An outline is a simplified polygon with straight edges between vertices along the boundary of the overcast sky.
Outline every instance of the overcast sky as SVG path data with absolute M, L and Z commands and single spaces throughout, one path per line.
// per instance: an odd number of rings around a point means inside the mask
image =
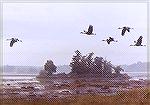
M 143 35 L 143 44 L 147 43 L 147 3 L 4 3 L 3 6 L 3 49 L 4 65 L 22 65 L 41 66 L 49 59 L 53 60 L 56 65 L 60 65 L 69 64 L 73 55 L 75 50 L 79 50 L 85 56 L 87 53 L 94 52 L 96 56 L 101 56 L 113 62 L 111 63 L 117 65 L 124 64 L 131 64 L 139 61 L 146 62 L 147 60 L 147 47 L 132 47 L 128 45 L 135 43 L 133 41 L 138 39 L 139 36 Z M 94 26 L 94 32 L 98 35 L 94 36 L 88 36 L 80 34 L 80 32 L 87 29 L 90 24 Z M 130 33 L 126 33 L 126 36 L 121 36 L 121 30 L 117 29 L 118 27 L 122 27 L 127 26 L 135 28 Z M 23 42 L 15 43 L 13 47 L 9 47 L 9 41 L 6 41 L 6 39 L 14 37 L 21 39 Z M 100 40 L 105 39 L 110 36 L 111 36 L 118 40 L 118 43 L 112 42 L 111 45 L 107 45 L 107 43 Z

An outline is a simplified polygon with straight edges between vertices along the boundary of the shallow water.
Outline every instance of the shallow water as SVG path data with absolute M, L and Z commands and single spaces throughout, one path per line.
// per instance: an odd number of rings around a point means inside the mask
M 1 74 L 1 77 L 4 83 L 5 82 L 14 82 L 12 81 L 19 82 L 25 82 L 36 81 L 36 75 L 23 74 L 21 75 L 4 75 L 2 76 Z M 127 74 L 132 78 L 130 79 L 135 80 L 144 79 L 142 80 L 149 79 L 150 78 L 150 74 L 149 76 L 147 72 L 122 72 Z
M 149 76 L 150 73 L 146 72 L 123 72 L 127 74 L 131 77 L 132 80 L 137 80 L 141 79 L 145 80 L 146 79 L 150 79 L 150 74 Z

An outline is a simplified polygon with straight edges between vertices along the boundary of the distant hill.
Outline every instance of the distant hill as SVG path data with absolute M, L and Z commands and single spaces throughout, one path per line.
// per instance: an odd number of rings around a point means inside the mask
M 39 66 L 11 66 L 7 65 L 3 67 L 3 74 L 13 74 L 11 75 L 16 74 L 32 74 L 36 75 L 34 74 L 39 74 L 40 71 L 43 70 L 43 67 Z M 147 72 L 147 67 L 148 63 L 146 62 L 139 62 L 129 65 L 124 65 L 120 66 L 124 69 L 125 72 Z M 58 71 L 54 74 L 61 73 L 66 73 L 66 74 L 70 72 L 71 71 L 71 67 L 68 65 L 59 65 L 61 66 L 57 66 L 57 70 L 55 71 Z M 150 66 L 150 63 L 149 64 Z
M 33 75 L 38 74 L 39 74 L 39 72 L 44 68 L 40 66 L 13 66 L 5 65 L 3 68 L 3 74 L 5 75 L 9 75 L 7 74 L 11 75 L 9 74 L 13 75 L 16 74 L 14 75 L 19 74 L 35 74 Z M 57 71 L 56 69 L 57 72 L 55 73 L 61 73 L 66 72 L 64 73 L 69 73 L 71 70 L 70 66 L 66 65 L 60 65 L 62 66 L 57 66 Z
M 126 71 L 124 72 L 147 72 L 148 70 L 147 65 L 149 64 L 150 66 L 150 61 L 149 63 L 147 62 L 139 62 L 129 65 L 124 65 L 120 66 Z
M 147 68 L 148 63 L 150 66 L 150 61 L 149 63 L 147 62 L 139 62 L 129 65 L 124 65 L 120 66 L 124 69 L 125 72 L 147 72 L 148 71 Z M 63 73 L 61 72 L 69 73 L 71 71 L 71 67 L 68 65 L 64 65 L 62 66 L 58 66 L 57 69 L 57 73 Z
M 7 65 L 3 67 L 3 74 L 38 74 L 42 68 L 43 67 L 37 66 L 9 66 Z

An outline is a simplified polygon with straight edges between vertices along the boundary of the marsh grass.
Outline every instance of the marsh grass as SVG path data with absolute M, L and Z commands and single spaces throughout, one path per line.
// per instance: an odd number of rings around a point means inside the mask
M 40 98 L 38 99 L 36 98 L 28 100 L 22 99 L 17 99 L 13 98 L 9 100 L 3 100 L 3 104 L 1 105 L 150 105 L 150 88 L 138 88 L 140 89 L 135 89 L 128 92 L 121 92 L 115 95 L 105 96 L 107 95 L 94 95 L 90 94 L 84 95 L 79 95 L 70 97 L 62 98 L 50 99 L 50 100 L 47 98 Z

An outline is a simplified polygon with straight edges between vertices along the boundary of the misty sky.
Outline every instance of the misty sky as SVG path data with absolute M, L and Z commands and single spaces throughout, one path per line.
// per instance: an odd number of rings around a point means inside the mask
M 49 59 L 53 60 L 55 65 L 60 65 L 69 64 L 74 53 L 74 51 L 78 49 L 84 56 L 88 53 L 93 52 L 96 54 L 93 56 L 101 56 L 113 62 L 111 63 L 117 65 L 124 64 L 131 64 L 139 61 L 146 62 L 147 60 L 147 47 L 132 47 L 128 45 L 135 43 L 133 41 L 138 39 L 139 36 L 143 35 L 143 44 L 147 43 L 147 3 L 4 3 L 3 6 L 3 53 L 3 57 L 4 65 L 21 65 L 42 66 Z M 87 29 L 90 24 L 94 26 L 94 32 L 98 35 L 94 36 L 88 36 L 80 34 L 80 32 Z M 122 27 L 127 26 L 135 28 L 130 33 L 126 33 L 126 36 L 121 36 L 121 30 L 117 29 L 118 27 Z M 13 47 L 9 47 L 9 41 L 6 41 L 6 39 L 14 37 L 21 39 L 23 42 L 15 43 Z M 111 36 L 118 40 L 118 43 L 112 42 L 111 45 L 107 45 L 107 43 L 100 40 L 105 39 L 110 36 Z

